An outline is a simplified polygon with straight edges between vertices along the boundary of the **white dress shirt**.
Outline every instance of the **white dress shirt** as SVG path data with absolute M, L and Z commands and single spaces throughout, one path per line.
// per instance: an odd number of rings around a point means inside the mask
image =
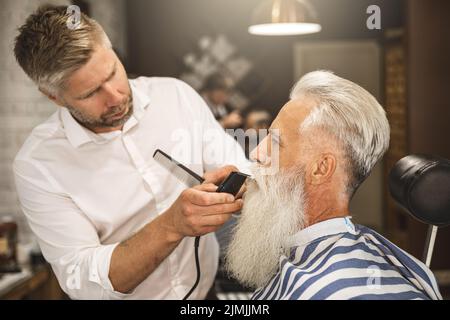
M 114 290 L 108 276 L 111 256 L 115 247 L 138 231 L 169 207 L 186 187 L 151 157 L 156 149 L 163 150 L 201 175 L 205 172 L 229 164 L 236 165 L 241 171 L 248 172 L 248 163 L 239 145 L 218 124 L 206 104 L 194 90 L 179 80 L 167 78 L 141 78 L 130 80 L 134 109 L 133 114 L 121 130 L 103 134 L 96 134 L 78 124 L 66 108 L 60 108 L 45 122 L 34 129 L 15 158 L 14 169 L 17 189 L 22 209 L 33 231 L 37 237 L 44 256 L 51 265 L 64 291 L 73 299 L 182 299 L 196 280 L 194 252 L 194 238 L 186 237 L 168 257 L 132 293 L 123 294 Z M 218 245 L 214 234 L 209 234 L 201 238 L 199 252 L 201 267 L 201 282 L 190 298 L 203 299 L 213 283 L 218 266 Z

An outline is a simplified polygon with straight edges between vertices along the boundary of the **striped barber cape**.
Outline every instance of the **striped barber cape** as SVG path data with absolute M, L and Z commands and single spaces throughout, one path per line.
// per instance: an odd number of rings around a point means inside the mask
M 398 299 L 402 300 L 411 299 L 442 299 L 435 278 L 430 270 L 424 264 L 369 228 L 353 224 L 349 217 L 331 219 L 315 224 L 300 231 L 292 237 L 290 244 L 291 248 L 291 257 L 281 256 L 277 274 L 269 281 L 267 285 L 259 289 L 253 294 L 252 299 L 262 300 L 273 299 L 298 300 L 313 300 L 336 299 L 340 300 L 355 299 Z

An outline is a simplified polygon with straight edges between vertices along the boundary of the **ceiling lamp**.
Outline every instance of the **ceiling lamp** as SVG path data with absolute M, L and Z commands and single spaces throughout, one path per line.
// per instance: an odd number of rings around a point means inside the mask
M 254 11 L 252 17 L 252 25 L 248 28 L 249 33 L 257 35 L 270 35 L 274 36 L 287 35 L 295 35 L 315 33 L 321 31 L 321 26 L 318 22 L 316 13 L 313 7 L 305 0 L 268 0 L 260 4 Z

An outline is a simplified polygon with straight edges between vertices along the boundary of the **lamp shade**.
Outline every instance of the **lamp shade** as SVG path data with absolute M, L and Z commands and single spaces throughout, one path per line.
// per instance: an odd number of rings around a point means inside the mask
M 252 23 L 248 30 L 250 34 L 261 35 L 271 35 L 275 36 L 280 35 L 295 35 L 315 33 L 321 31 L 321 26 L 318 22 L 317 15 L 315 12 L 313 7 L 305 0 L 267 0 L 256 7 L 252 15 Z

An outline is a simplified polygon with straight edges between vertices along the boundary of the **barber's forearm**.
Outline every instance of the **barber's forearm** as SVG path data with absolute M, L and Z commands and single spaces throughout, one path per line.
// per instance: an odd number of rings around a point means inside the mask
M 162 214 L 129 239 L 119 244 L 113 252 L 110 265 L 109 273 L 109 277 L 115 291 L 126 293 L 131 292 L 155 270 L 160 264 L 177 246 L 181 241 L 183 237 L 175 232 L 171 229 L 170 216 L 166 214 Z
M 110 280 L 115 290 L 124 293 L 130 292 L 146 279 L 177 246 L 185 236 L 200 236 L 217 230 L 229 219 L 232 213 L 239 211 L 242 207 L 242 200 L 237 200 L 231 195 L 224 193 L 217 193 L 217 186 L 213 184 L 223 180 L 231 171 L 236 171 L 234 166 L 227 166 L 205 175 L 205 183 L 183 191 L 167 211 L 159 216 L 131 238 L 117 246 L 112 254 L 109 273 Z

